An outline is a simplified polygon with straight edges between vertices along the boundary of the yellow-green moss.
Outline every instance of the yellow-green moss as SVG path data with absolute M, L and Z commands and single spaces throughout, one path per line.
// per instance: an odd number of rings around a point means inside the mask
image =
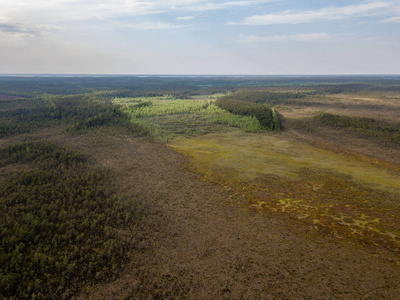
M 311 146 L 295 140 L 284 134 L 247 134 L 240 131 L 233 131 L 226 133 L 206 135 L 174 142 L 171 147 L 191 158 L 193 170 L 203 175 L 209 180 L 233 187 L 238 197 L 244 201 L 248 201 L 251 206 L 262 211 L 277 211 L 290 214 L 300 219 L 306 219 L 337 234 L 363 240 L 383 238 L 399 246 L 400 222 L 396 217 L 400 212 L 400 203 L 394 200 L 398 199 L 400 188 L 400 179 L 398 175 L 383 168 L 379 163 L 354 155 L 348 155 Z

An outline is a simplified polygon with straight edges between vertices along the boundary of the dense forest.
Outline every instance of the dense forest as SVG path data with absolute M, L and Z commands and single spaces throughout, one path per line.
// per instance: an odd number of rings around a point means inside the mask
M 238 115 L 245 116 L 256 117 L 260 124 L 265 128 L 272 130 L 280 130 L 281 126 L 279 118 L 275 110 L 268 107 L 262 104 L 254 103 L 245 101 L 237 100 L 231 100 L 225 97 L 222 97 L 216 100 L 215 105 L 231 113 Z
M 116 96 L 133 96 L 166 94 L 183 95 L 189 93 L 213 93 L 251 87 L 261 88 L 270 87 L 317 87 L 322 91 L 330 93 L 349 92 L 353 91 L 390 90 L 399 91 L 400 81 L 399 76 L 281 76 L 165 76 L 41 76 L 0 76 L 0 94 L 14 95 L 28 97 L 36 97 L 41 94 L 66 95 L 99 92 L 115 93 Z
M 125 252 L 135 247 L 133 227 L 140 219 L 137 201 L 132 198 L 120 198 L 113 183 L 113 175 L 98 166 L 86 155 L 71 149 L 67 146 L 44 140 L 14 144 L 0 148 L 0 168 L 6 173 L 0 173 L 0 278 L 0 295 L 6 299 L 44 299 L 69 298 L 85 285 L 115 277 L 121 269 L 126 257 Z M 138 124 L 134 124 L 122 113 L 117 105 L 113 105 L 106 96 L 97 94 L 67 95 L 53 95 L 43 94 L 35 97 L 3 97 L 0 102 L 0 138 L 6 138 L 25 133 L 32 133 L 49 128 L 57 128 L 68 134 L 79 134 L 98 128 L 112 128 L 136 135 L 146 134 L 146 130 Z M 128 236 L 123 232 L 130 232 Z
M 373 118 L 366 117 L 348 116 L 325 113 L 320 113 L 313 118 L 318 123 L 322 125 L 338 129 L 342 129 L 349 132 L 354 133 L 361 137 L 375 139 L 385 146 L 398 147 L 400 146 L 400 123 L 389 122 L 384 120 L 380 120 Z
M 83 284 L 111 278 L 116 275 L 125 259 L 124 253 L 133 247 L 132 238 L 123 234 L 124 230 L 131 229 L 136 215 L 135 202 L 129 199 L 118 199 L 109 174 L 92 163 L 90 159 L 63 146 L 45 142 L 30 142 L 0 148 L 0 164 L 2 168 L 14 166 L 16 171 L 12 172 L 7 178 L 1 177 L 0 192 L 0 209 L 2 217 L 0 221 L 1 252 L 0 257 L 0 294 L 9 299 L 44 299 L 69 297 L 79 289 Z M 18 166 L 23 166 L 23 171 L 18 172 Z
M 112 126 L 126 129 L 132 132 L 143 133 L 144 129 L 137 125 L 130 123 L 125 115 L 120 112 L 118 107 L 114 105 L 103 97 L 96 95 L 75 95 L 71 96 L 54 96 L 40 97 L 32 99 L 24 99 L 0 101 L 0 138 L 16 134 L 32 132 L 41 128 L 57 126 L 64 126 L 70 131 L 88 129 L 101 126 Z

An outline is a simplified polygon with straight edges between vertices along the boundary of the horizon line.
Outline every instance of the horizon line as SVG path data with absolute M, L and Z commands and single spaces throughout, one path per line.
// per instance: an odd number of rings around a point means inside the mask
M 60 77 L 64 76 L 73 77 L 108 77 L 106 76 L 115 77 L 128 77 L 132 76 L 137 77 L 308 77 L 325 76 L 329 77 L 346 76 L 351 76 L 349 77 L 358 76 L 362 77 L 385 76 L 400 76 L 400 73 L 378 73 L 358 74 L 360 73 L 342 74 L 339 73 L 335 74 L 269 74 L 172 74 L 174 73 L 168 74 L 157 73 L 151 74 L 145 74 L 103 73 L 0 73 L 0 77 L 15 76 L 39 76 L 47 77 L 51 76 Z

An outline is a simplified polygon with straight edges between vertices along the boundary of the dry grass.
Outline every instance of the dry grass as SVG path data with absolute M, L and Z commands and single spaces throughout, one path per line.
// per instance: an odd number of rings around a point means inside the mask
M 277 214 L 270 211 L 260 214 L 238 201 L 249 195 L 251 185 L 242 184 L 242 193 L 238 194 L 239 186 L 217 185 L 202 181 L 200 177 L 181 167 L 189 162 L 182 156 L 160 144 L 151 143 L 125 136 L 116 136 L 106 139 L 113 147 L 96 144 L 93 154 L 99 163 L 117 172 L 122 192 L 135 191 L 139 197 L 153 209 L 153 214 L 144 224 L 147 229 L 146 240 L 137 251 L 132 251 L 132 259 L 119 279 L 115 281 L 90 287 L 78 298 L 101 299 L 313 299 L 328 299 L 334 297 L 344 299 L 360 298 L 364 295 L 379 299 L 393 299 L 399 291 L 397 283 L 400 277 L 396 263 L 397 259 L 392 252 L 370 253 L 337 237 L 322 235 L 320 229 L 284 214 Z M 87 145 L 86 136 L 73 141 L 77 145 Z M 261 185 L 257 186 L 252 180 L 254 191 L 262 192 Z M 275 183 L 285 190 L 284 181 Z

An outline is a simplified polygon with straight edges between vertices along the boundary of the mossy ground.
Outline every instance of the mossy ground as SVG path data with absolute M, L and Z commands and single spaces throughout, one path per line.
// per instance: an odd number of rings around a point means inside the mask
M 192 159 L 192 169 L 207 179 L 230 187 L 232 194 L 240 201 L 247 201 L 250 206 L 262 211 L 286 213 L 336 235 L 365 243 L 383 246 L 398 251 L 400 247 L 400 222 L 398 218 L 400 211 L 399 195 L 400 187 L 399 173 L 393 168 L 387 168 L 377 160 L 369 159 L 362 155 L 339 153 L 300 142 L 285 134 L 251 134 L 235 131 L 222 134 L 213 134 L 182 140 L 169 144 L 173 149 L 186 155 Z

